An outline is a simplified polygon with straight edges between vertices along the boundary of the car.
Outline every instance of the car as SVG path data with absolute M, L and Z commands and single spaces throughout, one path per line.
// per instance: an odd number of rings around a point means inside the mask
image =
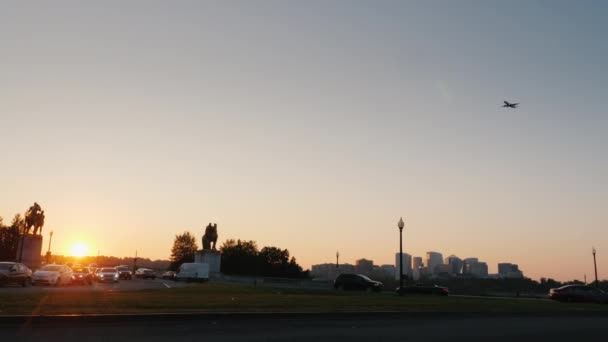
M 397 288 L 397 292 L 399 295 L 410 294 L 418 294 L 430 295 L 449 296 L 449 288 L 436 285 L 431 285 L 417 284 L 412 286 L 406 286 L 401 288 Z
M 48 264 L 43 266 L 39 269 L 34 272 L 32 276 L 32 284 L 37 285 L 49 285 L 54 286 L 67 285 L 71 283 L 73 273 L 71 269 L 67 265 L 53 264 Z
M 378 292 L 382 290 L 383 286 L 382 282 L 375 281 L 371 279 L 364 275 L 358 274 L 340 274 L 334 282 L 334 288 L 338 290 L 359 290 L 371 292 L 372 291 Z
M 0 262 L 0 285 L 16 284 L 25 287 L 29 286 L 31 284 L 32 272 L 28 267 L 20 263 L 14 262 Z
M 176 272 L 172 271 L 167 271 L 163 273 L 161 277 L 166 280 L 175 280 L 176 276 Z
M 119 266 L 114 267 L 117 271 L 119 275 L 119 279 L 126 280 L 131 280 L 132 278 L 132 273 L 130 270 L 129 266 L 123 265 Z
M 110 282 L 117 283 L 119 280 L 119 274 L 117 270 L 113 267 L 105 267 L 98 269 L 98 270 L 96 274 L 96 281 L 101 282 Z
M 87 267 L 75 267 L 74 269 L 73 267 L 72 284 L 92 285 L 93 281 L 93 275 L 89 270 Z
M 156 275 L 153 270 L 148 269 L 144 268 L 140 268 L 136 270 L 135 275 L 136 278 L 145 279 L 155 279 L 156 277 Z
M 605 292 L 595 287 L 583 285 L 567 285 L 557 288 L 552 288 L 549 292 L 549 298 L 557 301 L 566 302 L 580 302 L 599 303 L 608 304 L 608 293 Z

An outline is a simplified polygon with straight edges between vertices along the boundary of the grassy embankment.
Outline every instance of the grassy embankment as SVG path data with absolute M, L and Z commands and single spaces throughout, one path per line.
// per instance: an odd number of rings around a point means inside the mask
M 45 291 L 37 293 L 0 293 L 0 315 L 23 314 L 27 315 L 70 314 L 156 313 L 163 312 L 346 312 L 350 311 L 369 312 L 388 311 L 411 312 L 480 313 L 555 313 L 600 311 L 608 314 L 608 305 L 586 304 L 567 304 L 544 300 L 444 297 L 413 296 L 401 297 L 391 294 L 339 293 L 332 291 L 315 291 L 253 287 L 207 283 L 189 287 L 155 290 L 127 291 L 123 292 L 115 291 Z

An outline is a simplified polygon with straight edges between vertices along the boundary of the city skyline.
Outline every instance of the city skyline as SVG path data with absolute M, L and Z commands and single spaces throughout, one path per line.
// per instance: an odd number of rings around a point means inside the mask
M 174 236 L 188 230 L 200 240 L 207 222 L 218 222 L 218 246 L 227 239 L 255 240 L 259 245 L 287 248 L 305 268 L 333 258 L 337 249 L 342 260 L 354 260 L 363 255 L 384 264 L 392 263 L 399 246 L 398 218 L 405 218 L 404 249 L 420 257 L 431 247 L 448 254 L 483 256 L 491 270 L 501 261 L 517 263 L 530 278 L 579 279 L 594 273 L 590 246 L 596 246 L 599 277 L 604 279 L 608 262 L 608 220 L 604 206 L 608 201 L 608 170 L 605 101 L 608 53 L 606 3 L 557 1 L 485 2 L 406 2 L 324 1 L 217 2 L 110 1 L 102 3 L 55 1 L 51 3 L 8 2 L 0 13 L 0 73 L 0 126 L 4 135 L 0 150 L 4 163 L 0 173 L 0 214 L 6 223 L 37 201 L 45 209 L 44 248 L 53 229 L 53 252 L 68 255 L 76 243 L 86 244 L 90 255 L 132 256 L 135 252 L 153 259 L 168 259 Z M 502 107 L 504 101 L 520 103 L 516 109 Z

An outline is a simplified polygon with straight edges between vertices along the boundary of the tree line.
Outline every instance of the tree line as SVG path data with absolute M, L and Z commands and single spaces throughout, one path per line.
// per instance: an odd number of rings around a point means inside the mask
M 288 250 L 270 246 L 259 249 L 255 241 L 247 241 L 228 239 L 220 246 L 219 250 L 221 254 L 221 272 L 225 274 L 236 275 L 294 278 L 307 278 L 309 275 L 296 261 L 295 257 L 291 256 Z M 195 254 L 198 249 L 195 238 L 189 231 L 176 235 L 171 253 L 171 269 L 176 270 L 182 263 L 189 262 L 193 262 Z
M 12 261 L 16 260 L 18 247 L 19 243 L 20 233 L 23 229 L 25 222 L 23 218 L 20 214 L 16 214 L 13 218 L 10 225 L 5 225 L 2 217 L 0 217 L 0 261 Z

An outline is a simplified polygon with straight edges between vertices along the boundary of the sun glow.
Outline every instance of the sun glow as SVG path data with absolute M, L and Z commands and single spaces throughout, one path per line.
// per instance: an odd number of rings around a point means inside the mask
M 78 257 L 82 257 L 87 255 L 89 249 L 87 244 L 82 242 L 75 242 L 71 247 L 70 252 L 72 256 Z

